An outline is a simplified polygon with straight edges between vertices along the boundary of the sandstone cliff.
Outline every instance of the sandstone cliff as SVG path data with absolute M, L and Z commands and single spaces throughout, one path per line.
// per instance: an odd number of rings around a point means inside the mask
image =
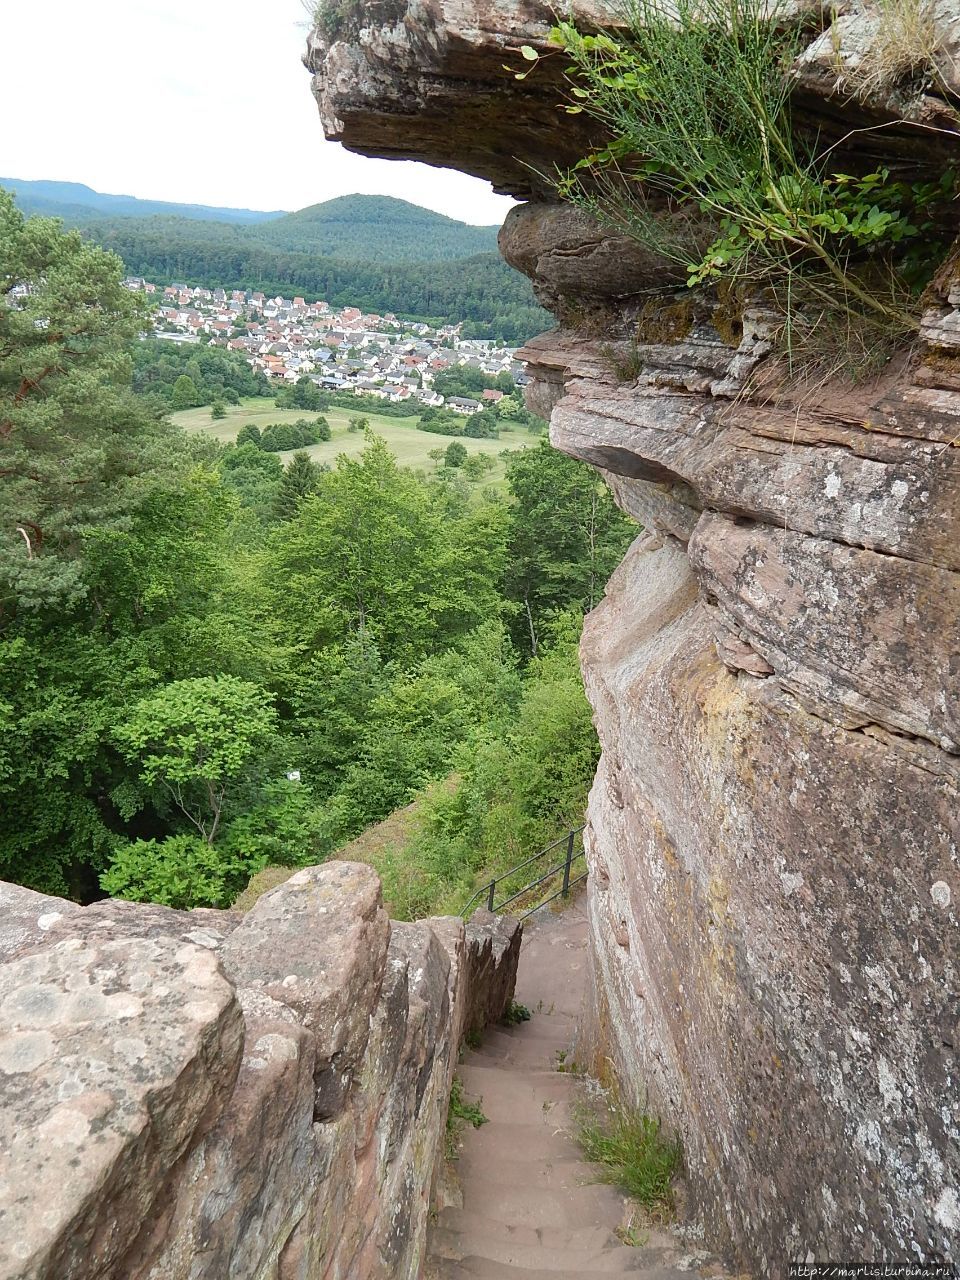
M 392 924 L 384 913 L 377 876 L 364 865 L 335 862 L 302 871 L 260 900 L 248 915 L 208 910 L 185 912 L 115 901 L 84 908 L 0 882 L 0 1275 L 6 1280 L 364 1280 L 408 1280 L 421 1272 L 432 1184 L 442 1152 L 447 1102 L 461 1034 L 500 1018 L 513 990 L 521 934 L 516 922 L 480 913 L 466 928 L 458 918 Z
M 412 157 L 478 174 L 523 199 L 500 233 L 504 257 L 529 276 L 561 326 L 528 345 L 532 406 L 550 413 L 552 442 L 603 471 L 620 503 L 644 528 L 585 628 L 582 663 L 603 752 L 587 815 L 595 996 L 582 1051 L 612 1061 L 622 1088 L 659 1110 L 683 1135 L 692 1194 L 711 1241 L 775 1277 L 790 1257 L 944 1260 L 960 1253 L 960 1099 L 957 1086 L 960 713 L 957 442 L 960 438 L 960 275 L 947 266 L 929 299 L 919 348 L 868 389 L 829 389 L 775 401 L 743 396 L 746 380 L 770 354 L 770 317 L 757 308 L 731 320 L 710 306 L 656 311 L 656 294 L 677 303 L 677 282 L 664 262 L 552 200 L 536 173 L 579 156 L 590 138 L 581 118 L 560 115 L 555 64 L 519 84 L 502 67 L 524 42 L 543 50 L 552 11 L 535 0 L 409 0 L 330 42 L 314 32 L 307 56 L 326 134 L 365 154 Z M 807 116 L 840 138 L 853 127 L 884 124 L 858 142 L 882 158 L 919 148 L 933 169 L 959 154 L 954 105 L 960 11 L 949 1 L 938 5 L 945 92 L 892 108 L 881 95 L 866 103 L 838 94 L 837 58 L 852 65 L 872 12 L 852 4 L 804 54 L 798 98 Z M 628 382 L 615 373 L 608 344 L 639 334 Z M 575 5 L 581 24 L 602 22 L 602 13 Z M 903 113 L 933 128 L 917 130 L 895 122 Z

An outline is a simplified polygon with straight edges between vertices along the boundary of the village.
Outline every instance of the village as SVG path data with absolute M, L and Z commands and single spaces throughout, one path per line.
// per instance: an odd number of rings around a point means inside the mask
M 523 365 L 516 360 L 516 350 L 487 340 L 461 338 L 462 324 L 448 324 L 435 329 L 424 323 L 397 319 L 396 314 L 365 314 L 355 306 L 334 310 L 324 301 L 307 302 L 303 297 L 268 297 L 257 291 L 212 289 L 176 283 L 165 287 L 132 276 L 123 283 L 133 291 L 144 292 L 157 302 L 154 337 L 180 343 L 208 342 L 236 352 L 271 381 L 292 384 L 307 376 L 324 389 L 378 397 L 392 403 L 411 402 L 411 407 L 445 407 L 469 416 L 504 397 L 505 374 L 518 387 L 526 381 Z M 455 367 L 478 370 L 488 380 L 499 379 L 502 386 L 480 388 L 476 396 L 443 396 L 432 388 L 436 374 Z

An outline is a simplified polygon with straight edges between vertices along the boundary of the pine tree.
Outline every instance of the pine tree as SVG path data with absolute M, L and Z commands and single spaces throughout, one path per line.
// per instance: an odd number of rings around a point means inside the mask
M 0 190 L 0 478 L 0 625 L 19 607 L 58 606 L 85 595 L 81 561 L 85 534 L 95 527 L 102 533 L 121 521 L 133 491 L 145 484 L 162 451 L 161 428 L 154 412 L 131 394 L 130 345 L 147 324 L 146 303 L 122 286 L 122 261 L 48 218 L 24 218 L 8 193 Z
M 304 499 L 317 491 L 322 471 L 321 467 L 314 463 L 306 452 L 298 451 L 294 455 L 284 474 L 276 500 L 276 512 L 279 519 L 290 520 L 295 516 Z

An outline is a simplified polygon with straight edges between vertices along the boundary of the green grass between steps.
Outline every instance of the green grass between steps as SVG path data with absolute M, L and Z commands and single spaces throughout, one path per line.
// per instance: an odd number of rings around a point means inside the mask
M 673 1184 L 681 1168 L 682 1148 L 679 1140 L 663 1136 L 660 1122 L 645 1114 L 615 1105 L 604 1115 L 586 1114 L 580 1117 L 578 1138 L 586 1159 L 602 1167 L 597 1180 L 618 1186 L 647 1210 L 673 1210 Z

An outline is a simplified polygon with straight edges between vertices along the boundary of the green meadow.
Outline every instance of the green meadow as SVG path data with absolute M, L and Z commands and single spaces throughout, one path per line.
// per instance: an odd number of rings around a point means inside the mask
M 446 446 L 453 437 L 417 430 L 418 417 L 398 418 L 334 407 L 322 413 L 331 426 L 332 440 L 309 447 L 305 450 L 314 460 L 332 464 L 339 454 L 358 454 L 364 446 L 363 432 L 349 431 L 349 418 L 360 415 L 367 417 L 372 429 L 384 438 L 400 463 L 413 468 L 430 470 L 436 465 L 429 455 L 432 450 Z M 305 418 L 310 420 L 318 415 L 308 411 L 277 408 L 272 401 L 254 397 L 243 400 L 238 406 L 226 406 L 226 418 L 212 420 L 209 405 L 172 414 L 172 420 L 191 431 L 204 432 L 223 442 L 232 442 L 243 425 L 250 423 L 262 429 L 270 423 L 291 422 Z M 484 483 L 501 483 L 505 474 L 505 464 L 500 455 L 503 451 L 521 448 L 528 444 L 531 438 L 525 429 L 503 430 L 497 440 L 459 437 L 469 453 L 487 453 L 496 465 L 485 477 Z M 290 459 L 291 453 L 280 453 L 282 459 Z

